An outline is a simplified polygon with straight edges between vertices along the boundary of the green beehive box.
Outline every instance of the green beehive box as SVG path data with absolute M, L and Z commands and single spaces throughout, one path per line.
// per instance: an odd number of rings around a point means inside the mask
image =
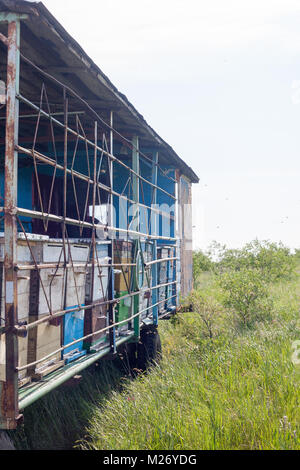
M 123 300 L 120 300 L 120 302 L 117 306 L 115 312 L 115 318 L 116 322 L 121 322 L 119 321 L 125 320 L 131 316 L 131 305 L 132 299 L 133 298 L 129 297 Z M 117 299 L 124 296 L 128 294 L 128 292 L 126 291 L 115 292 L 115 298 Z M 119 331 L 121 331 L 128 330 L 129 326 L 128 322 L 121 325 L 117 327 Z

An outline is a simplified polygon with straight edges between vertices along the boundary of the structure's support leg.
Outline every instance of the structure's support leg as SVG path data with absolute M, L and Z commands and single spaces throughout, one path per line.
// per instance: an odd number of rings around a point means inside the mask
M 152 183 L 156 186 L 151 190 L 153 191 L 152 204 L 155 210 L 157 207 L 157 188 L 156 190 L 158 179 L 158 152 L 156 152 L 153 159 L 152 170 Z M 158 289 L 153 289 L 152 294 L 152 304 L 157 306 L 152 308 L 153 320 L 153 324 L 156 325 L 158 324 L 158 306 L 156 305 L 158 301 Z M 151 211 L 151 226 L 151 235 L 158 235 L 159 226 L 158 215 L 156 211 L 154 212 Z M 152 287 L 158 286 L 158 263 L 154 263 L 152 267 Z M 154 240 L 153 245 L 153 261 L 157 261 L 157 240 Z
M 117 328 L 113 327 L 109 329 L 110 352 L 112 355 L 116 354 L 116 329 Z M 110 269 L 110 273 L 108 285 L 108 298 L 110 299 L 114 299 L 114 270 L 112 266 Z M 110 326 L 114 325 L 115 321 L 115 309 L 116 305 L 110 302 L 109 307 L 108 313 L 109 321 L 109 326 Z M 110 263 L 113 264 L 113 242 L 109 247 L 108 251 L 108 255 L 111 259 Z
M 19 92 L 20 54 L 20 20 L 17 14 L 13 19 L 10 14 L 8 26 L 7 90 L 6 117 L 6 124 L 5 173 L 5 253 L 4 262 L 5 284 L 5 322 L 6 332 L 5 336 L 6 346 L 6 374 L 5 381 L 2 385 L 0 401 L 1 405 L 0 428 L 9 429 L 15 429 L 19 420 L 18 395 L 18 374 L 16 370 L 18 363 L 18 339 L 14 331 L 14 326 L 18 322 L 17 305 L 17 272 L 15 268 L 17 261 L 17 223 L 16 218 L 17 192 L 18 153 L 15 149 L 18 143 L 19 104 L 16 96 Z

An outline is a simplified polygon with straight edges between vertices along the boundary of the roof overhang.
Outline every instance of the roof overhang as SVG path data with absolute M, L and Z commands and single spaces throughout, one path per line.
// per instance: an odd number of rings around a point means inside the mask
M 74 77 L 79 78 L 91 92 L 97 105 L 107 109 L 114 110 L 127 125 L 131 129 L 152 145 L 158 148 L 165 161 L 172 164 L 193 183 L 198 183 L 199 179 L 192 169 L 180 158 L 170 145 L 165 142 L 149 125 L 144 118 L 129 101 L 124 94 L 120 93 L 108 78 L 48 10 L 42 2 L 31 2 L 20 0 L 0 0 L 0 11 L 7 11 L 19 13 L 26 13 L 30 16 L 24 23 L 23 27 L 31 39 L 25 47 L 25 55 L 38 66 L 46 70 L 54 76 L 74 87 Z M 50 54 L 34 54 L 35 43 L 34 38 L 38 39 L 39 48 L 46 47 Z M 51 62 L 50 50 L 55 51 L 57 59 Z M 89 102 L 91 95 L 86 100 Z M 21 50 L 23 46 L 21 42 Z

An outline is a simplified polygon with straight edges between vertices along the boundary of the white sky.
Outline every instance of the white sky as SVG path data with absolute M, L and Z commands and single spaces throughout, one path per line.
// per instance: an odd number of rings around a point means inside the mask
M 291 247 L 300 247 L 300 186 L 300 0 L 126 0 L 103 1 L 97 0 L 43 0 L 47 7 L 111 80 L 128 98 L 149 123 L 199 175 L 201 182 L 193 189 L 194 247 L 206 248 L 213 239 L 234 247 L 256 238 L 282 241 Z

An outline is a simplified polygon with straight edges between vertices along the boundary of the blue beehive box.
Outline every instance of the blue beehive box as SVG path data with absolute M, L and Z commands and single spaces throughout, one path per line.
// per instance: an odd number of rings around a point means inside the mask
M 84 309 L 79 311 L 74 311 L 64 315 L 64 345 L 68 344 L 84 336 Z M 87 352 L 83 347 L 83 341 L 81 341 L 67 348 L 63 352 L 63 359 L 68 363 L 86 354 Z M 68 307 L 68 309 L 75 308 L 73 307 Z

